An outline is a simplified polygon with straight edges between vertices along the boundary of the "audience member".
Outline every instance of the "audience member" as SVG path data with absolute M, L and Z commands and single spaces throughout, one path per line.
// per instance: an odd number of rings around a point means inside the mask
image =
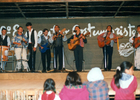
M 135 98 L 134 93 L 137 87 L 137 80 L 135 76 L 133 74 L 133 67 L 132 63 L 128 62 L 129 61 L 125 61 L 121 63 L 120 66 L 117 67 L 117 70 L 115 75 L 114 76 L 114 77 L 111 82 L 111 86 L 113 90 L 114 90 L 116 94 L 115 95 L 115 100 L 135 100 Z
M 89 72 L 87 76 L 87 80 L 89 81 L 83 84 L 86 85 L 87 89 L 89 93 L 89 100 L 109 100 L 108 90 L 109 92 L 108 84 L 104 81 L 104 77 L 102 73 L 100 68 L 97 67 L 93 68 L 89 71 Z
M 54 80 L 50 78 L 48 79 L 44 82 L 44 92 L 43 90 L 44 93 L 40 96 L 38 100 L 61 100 L 58 95 L 54 94 L 56 93 L 55 84 Z
M 75 72 L 69 72 L 69 74 L 67 76 L 64 87 L 62 89 L 59 95 L 61 99 L 62 100 L 89 100 L 89 94 L 86 88 L 86 86 L 83 86 L 81 80 L 80 76 Z

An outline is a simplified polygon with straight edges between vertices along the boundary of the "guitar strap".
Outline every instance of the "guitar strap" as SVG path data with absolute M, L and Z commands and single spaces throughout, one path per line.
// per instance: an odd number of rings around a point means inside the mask
M 84 43 L 82 37 L 80 40 L 80 46 L 83 47 L 84 47 Z M 76 36 L 77 35 L 74 35 L 74 39 Z M 79 35 L 82 36 L 82 34 Z

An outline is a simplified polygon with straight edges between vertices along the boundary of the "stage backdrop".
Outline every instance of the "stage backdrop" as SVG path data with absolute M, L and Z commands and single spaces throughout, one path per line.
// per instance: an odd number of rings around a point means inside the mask
M 91 69 L 93 67 L 98 67 L 103 68 L 103 57 L 102 48 L 99 47 L 97 41 L 97 36 L 106 31 L 106 27 L 107 25 L 111 25 L 113 27 L 113 31 L 116 35 L 120 36 L 120 35 L 124 37 L 121 39 L 119 39 L 119 49 L 118 51 L 117 44 L 117 43 L 114 44 L 112 62 L 112 68 L 116 68 L 122 61 L 129 61 L 133 63 L 134 61 L 134 50 L 132 46 L 129 42 L 129 38 L 134 34 L 135 34 L 137 25 L 139 25 L 140 23 L 140 18 L 104 18 L 96 19 L 98 18 L 95 18 L 91 19 L 0 19 L 0 29 L 2 29 L 4 27 L 8 28 L 7 29 L 7 35 L 11 37 L 9 38 L 12 39 L 13 35 L 17 34 L 17 28 L 18 26 L 22 26 L 24 29 L 24 34 L 27 30 L 25 25 L 27 21 L 32 23 L 32 27 L 37 31 L 38 35 L 38 37 L 42 34 L 42 30 L 45 28 L 49 29 L 49 34 L 53 33 L 54 31 L 54 25 L 59 25 L 60 27 L 60 29 L 66 28 L 66 29 L 65 33 L 68 34 L 67 37 L 68 39 L 73 33 L 73 29 L 75 25 L 79 25 L 81 28 L 81 33 L 85 34 L 87 31 L 91 32 L 91 34 L 88 38 L 87 36 L 87 44 L 85 44 L 84 51 L 85 68 L 87 69 Z M 64 44 L 64 55 L 65 65 L 66 69 L 73 69 L 73 64 L 74 56 L 73 51 L 71 51 L 68 49 L 67 42 L 63 42 Z M 41 70 L 42 69 L 41 58 L 41 54 L 39 50 L 39 48 L 37 48 L 36 59 L 36 70 L 40 69 Z M 11 65 L 9 64 L 8 63 L 6 68 L 7 70 L 11 69 Z M 53 63 L 51 63 L 51 68 L 53 68 Z

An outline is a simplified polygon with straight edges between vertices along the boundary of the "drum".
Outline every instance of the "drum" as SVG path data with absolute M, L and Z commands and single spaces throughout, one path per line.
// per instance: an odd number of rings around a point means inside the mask
M 0 46 L 0 62 L 1 60 L 1 55 L 2 57 L 2 61 L 8 61 L 8 46 Z M 2 49 L 3 50 L 1 50 L 1 49 Z M 1 52 L 2 51 L 2 54 Z

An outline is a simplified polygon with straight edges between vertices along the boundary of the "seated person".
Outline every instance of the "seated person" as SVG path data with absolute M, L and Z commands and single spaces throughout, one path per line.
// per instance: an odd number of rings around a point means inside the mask
M 69 72 L 69 74 L 67 76 L 64 87 L 62 89 L 59 95 L 61 99 L 62 100 L 89 100 L 89 94 L 86 88 L 86 86 L 83 86 L 81 80 L 80 76 L 75 72 Z
M 133 73 L 133 67 L 132 63 L 128 62 L 129 61 L 125 61 L 123 62 L 122 62 L 120 66 L 117 67 L 117 69 L 116 73 L 113 78 L 111 82 L 111 86 L 113 90 L 114 90 L 116 94 L 115 95 L 115 100 L 135 100 L 134 92 L 136 91 L 137 87 L 138 83 L 137 85 L 137 80 L 135 76 L 133 75 L 134 71 Z
M 104 81 L 104 77 L 102 73 L 100 68 L 96 67 L 94 68 L 92 68 L 89 72 L 87 76 L 87 78 L 88 82 L 84 83 L 86 86 L 89 93 L 89 100 L 109 100 L 108 90 L 109 92 L 108 84 Z
M 44 82 L 44 92 L 43 90 L 44 93 L 40 96 L 38 100 L 61 100 L 58 95 L 54 94 L 56 93 L 55 84 L 54 80 L 50 78 L 48 79 Z

